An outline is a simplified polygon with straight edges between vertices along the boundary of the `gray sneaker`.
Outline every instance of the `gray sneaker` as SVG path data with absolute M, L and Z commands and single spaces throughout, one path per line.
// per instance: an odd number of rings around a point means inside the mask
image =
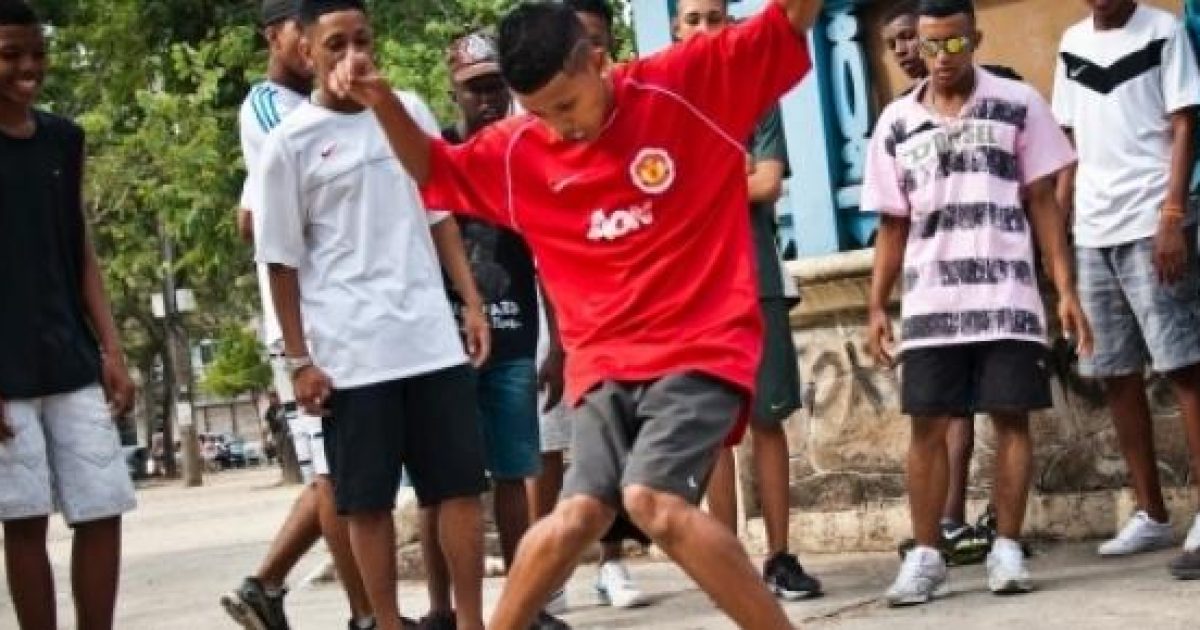
M 260 580 L 254 577 L 246 577 L 239 588 L 221 597 L 220 603 L 230 617 L 246 630 L 290 630 L 284 609 L 283 601 L 287 591 L 283 589 L 275 596 L 269 595 Z

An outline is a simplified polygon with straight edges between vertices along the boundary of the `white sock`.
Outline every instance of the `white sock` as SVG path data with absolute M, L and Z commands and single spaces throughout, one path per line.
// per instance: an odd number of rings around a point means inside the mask
M 360 618 L 354 621 L 354 625 L 361 630 L 368 630 L 375 627 L 375 618 L 373 615 Z
M 1023 551 L 1019 542 L 1009 538 L 1003 537 L 997 537 L 993 544 L 993 551 L 1002 553 L 1019 554 L 1023 555 Z

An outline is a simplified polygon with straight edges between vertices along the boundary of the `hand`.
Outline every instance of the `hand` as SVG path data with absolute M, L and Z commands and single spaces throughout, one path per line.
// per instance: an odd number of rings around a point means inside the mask
M 136 389 L 120 354 L 104 354 L 102 366 L 102 383 L 110 413 L 115 419 L 124 416 L 132 409 Z
M 490 325 L 481 306 L 468 306 L 464 307 L 464 329 L 466 340 L 467 351 L 471 359 L 472 365 L 477 368 L 481 367 L 489 356 L 491 348 Z
M 307 414 L 323 418 L 328 412 L 325 406 L 332 392 L 332 383 L 329 377 L 314 365 L 302 368 L 295 372 L 292 377 L 295 396 L 297 401 Z
M 872 308 L 869 314 L 868 327 L 868 350 L 870 354 L 877 363 L 889 369 L 895 367 L 893 352 L 895 344 L 891 320 L 885 309 L 879 308 Z
M 350 98 L 368 108 L 373 108 L 392 95 L 392 90 L 387 81 L 378 71 L 369 55 L 359 52 L 349 54 L 336 65 L 331 74 L 329 83 L 331 91 L 339 98 Z
M 6 409 L 5 404 L 2 398 L 0 398 L 0 442 L 6 442 L 14 436 L 14 432 L 8 423 L 5 413 Z
M 1160 284 L 1174 284 L 1183 276 L 1187 263 L 1187 256 L 1186 243 L 1183 229 L 1176 221 L 1170 220 L 1160 222 L 1159 228 L 1154 240 L 1154 263 Z
M 564 373 L 565 355 L 561 347 L 552 347 L 547 354 L 538 371 L 538 391 L 545 392 L 546 398 L 542 411 L 548 412 L 555 408 L 562 400 L 564 391 Z
M 754 174 L 756 170 L 756 162 L 753 156 L 749 154 L 746 154 L 746 175 L 750 176 Z
M 1073 341 L 1078 355 L 1085 357 L 1091 356 L 1093 349 L 1093 337 L 1089 322 L 1083 312 L 1076 294 L 1073 292 L 1059 296 L 1058 314 L 1063 333 L 1068 340 Z

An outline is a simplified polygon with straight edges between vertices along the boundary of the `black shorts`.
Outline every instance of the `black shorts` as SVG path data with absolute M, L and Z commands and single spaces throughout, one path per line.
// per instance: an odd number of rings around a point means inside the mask
M 331 417 L 323 420 L 325 445 L 338 513 L 345 514 L 392 510 L 404 465 L 407 469 L 421 507 L 433 506 L 447 499 L 480 495 L 486 488 L 482 440 L 477 414 L 476 391 L 473 372 L 466 364 L 421 375 L 355 388 L 335 390 L 330 400 Z
M 1052 405 L 1048 356 L 1045 346 L 1033 342 L 1009 340 L 915 349 L 903 352 L 901 365 L 902 411 L 912 416 L 967 416 L 977 413 L 1021 413 L 1048 408 Z
M 751 418 L 754 426 L 762 428 L 778 427 L 797 410 L 801 408 L 801 388 L 797 353 L 792 335 L 789 307 L 792 301 L 786 298 L 761 298 L 760 304 L 764 325 L 762 356 L 756 378 L 756 389 Z

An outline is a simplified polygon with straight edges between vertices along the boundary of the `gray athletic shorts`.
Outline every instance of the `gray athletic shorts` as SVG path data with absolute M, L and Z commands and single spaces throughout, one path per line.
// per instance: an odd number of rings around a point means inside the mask
M 573 427 L 572 462 L 566 474 L 562 496 L 585 495 L 596 498 L 617 509 L 621 508 L 621 489 L 630 485 L 641 485 L 679 496 L 694 504 L 699 502 L 704 493 L 717 451 L 733 427 L 746 401 L 743 393 L 730 384 L 701 373 L 689 372 L 651 381 L 633 383 L 606 381 L 586 395 L 579 406 L 570 411 Z
M 1092 377 L 1115 377 L 1141 373 L 1149 362 L 1155 372 L 1169 372 L 1200 363 L 1200 281 L 1195 242 L 1190 238 L 1187 266 L 1183 277 L 1173 285 L 1164 285 L 1158 281 L 1153 261 L 1154 239 L 1148 238 L 1117 246 L 1101 248 L 1077 248 L 1078 294 L 1094 335 L 1094 351 L 1092 357 L 1080 357 L 1079 368 L 1082 375 Z
M 71 525 L 117 516 L 135 508 L 135 496 L 129 472 L 120 447 L 118 433 L 108 410 L 101 386 L 93 385 L 71 392 L 32 399 L 5 400 L 3 404 L 6 419 L 15 436 L 0 445 L 0 521 L 47 516 L 57 508 Z

